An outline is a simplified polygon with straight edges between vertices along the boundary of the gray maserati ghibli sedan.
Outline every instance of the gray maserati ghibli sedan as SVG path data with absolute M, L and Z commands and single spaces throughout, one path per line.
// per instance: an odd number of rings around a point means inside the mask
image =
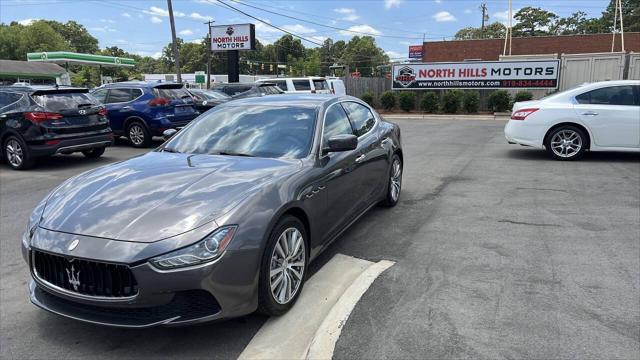
M 66 317 L 97 324 L 135 328 L 163 325 L 186 325 L 241 316 L 257 311 L 269 315 L 283 314 L 293 305 L 302 290 L 309 263 L 370 208 L 377 205 L 392 207 L 398 202 L 402 184 L 403 157 L 399 127 L 384 120 L 365 103 L 356 98 L 307 94 L 271 96 L 238 100 L 221 105 L 201 115 L 181 131 L 165 130 L 168 140 L 155 150 L 134 158 L 91 170 L 69 179 L 52 191 L 33 211 L 22 239 L 22 253 L 30 268 L 30 299 L 38 307 Z

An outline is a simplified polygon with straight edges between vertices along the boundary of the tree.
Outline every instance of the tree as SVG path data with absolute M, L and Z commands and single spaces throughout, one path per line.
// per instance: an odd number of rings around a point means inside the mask
M 517 23 L 513 27 L 513 35 L 521 37 L 534 36 L 542 36 L 552 34 L 555 32 L 556 24 L 558 17 L 555 13 L 538 8 L 532 7 L 524 7 L 513 16 Z
M 371 76 L 375 70 L 375 66 L 388 63 L 389 59 L 382 49 L 377 46 L 373 37 L 369 36 L 354 36 L 346 45 L 346 46 L 340 57 L 340 63 L 349 65 L 351 71 L 355 71 L 356 69 L 364 76 Z M 339 43 L 338 41 L 335 45 Z
M 640 0 L 622 0 L 622 7 L 624 28 L 625 32 L 640 31 Z M 615 11 L 615 0 L 610 0 L 610 2 L 600 19 L 600 26 L 608 31 L 612 31 Z M 619 28 L 619 17 L 618 19 L 618 30 Z
M 484 33 L 481 28 L 468 27 L 461 29 L 455 34 L 455 39 L 459 40 L 478 39 L 485 38 L 489 39 L 504 38 L 506 33 L 506 28 L 501 22 L 495 22 L 485 27 Z
M 40 20 L 32 23 L 26 26 L 21 25 L 17 22 L 13 22 L 9 25 L 0 24 L 0 58 L 4 59 L 21 60 L 26 60 L 26 53 L 31 52 L 54 51 L 66 51 L 73 50 L 62 36 L 50 25 L 46 21 Z
M 99 51 L 98 40 L 89 33 L 84 26 L 74 21 L 69 21 L 63 24 L 57 21 L 47 20 L 46 22 L 57 32 L 63 37 L 69 46 L 71 48 L 76 52 L 93 54 Z

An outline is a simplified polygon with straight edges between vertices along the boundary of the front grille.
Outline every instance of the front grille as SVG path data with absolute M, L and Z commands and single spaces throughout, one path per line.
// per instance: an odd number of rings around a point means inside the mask
M 220 305 L 210 293 L 204 290 L 192 290 L 176 292 L 173 298 L 169 303 L 157 306 L 137 308 L 133 307 L 106 307 L 83 304 L 64 299 L 37 288 L 38 297 L 47 307 L 56 309 L 82 319 L 90 319 L 117 324 L 122 323 L 153 323 L 180 316 L 178 320 L 182 321 L 202 318 L 216 314 L 221 310 Z
M 38 278 L 48 283 L 71 292 L 89 296 L 110 297 L 114 298 L 135 296 L 138 291 L 137 281 L 128 266 L 124 265 L 90 261 L 78 259 L 71 259 L 61 256 L 34 250 L 33 255 L 33 268 Z

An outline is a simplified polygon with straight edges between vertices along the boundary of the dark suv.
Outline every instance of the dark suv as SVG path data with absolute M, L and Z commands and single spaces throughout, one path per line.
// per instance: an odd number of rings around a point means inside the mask
M 0 88 L 0 142 L 2 146 L 0 153 L 10 167 L 14 169 L 25 169 L 32 166 L 34 158 L 56 154 L 68 154 L 81 151 L 87 158 L 98 158 L 105 152 L 105 147 L 112 144 L 113 138 L 107 117 L 106 109 L 83 88 L 43 86 L 10 86 Z
M 199 115 L 193 98 L 181 84 L 175 83 L 145 82 L 132 81 L 108 84 L 93 90 L 91 94 L 104 104 L 108 111 L 108 116 L 111 127 L 115 136 L 126 136 L 136 148 L 149 146 L 153 136 L 161 136 L 164 131 L 171 128 L 178 129 L 183 127 Z

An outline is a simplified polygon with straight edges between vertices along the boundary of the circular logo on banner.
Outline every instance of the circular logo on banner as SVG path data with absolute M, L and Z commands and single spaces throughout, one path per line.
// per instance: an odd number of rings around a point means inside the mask
M 43 52 L 41 55 L 41 60 L 47 60 L 48 57 L 47 52 Z
M 230 27 L 227 27 L 226 34 L 228 34 L 230 37 L 234 32 L 234 28 L 232 26 L 228 26 Z
M 115 57 L 114 60 L 116 64 L 121 64 L 121 59 L 119 57 Z

